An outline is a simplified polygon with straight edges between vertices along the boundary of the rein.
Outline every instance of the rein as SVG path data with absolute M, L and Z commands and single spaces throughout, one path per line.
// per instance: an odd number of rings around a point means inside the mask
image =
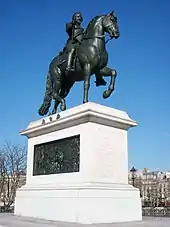
M 101 39 L 106 43 L 107 43 L 112 39 L 107 33 L 107 35 L 96 36 L 90 37 L 83 37 L 83 39 L 92 39 L 97 38 Z M 108 37 L 109 36 L 109 37 L 105 42 L 105 38 Z

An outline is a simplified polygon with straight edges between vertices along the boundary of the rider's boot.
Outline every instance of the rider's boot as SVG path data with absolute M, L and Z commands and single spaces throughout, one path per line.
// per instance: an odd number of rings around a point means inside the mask
M 66 72 L 66 76 L 68 76 L 68 75 L 72 69 L 72 63 L 73 59 L 74 49 L 72 49 L 68 54 L 68 58 Z
M 105 80 L 104 80 L 102 76 L 96 75 L 96 84 L 97 88 L 99 86 L 105 86 L 107 84 Z

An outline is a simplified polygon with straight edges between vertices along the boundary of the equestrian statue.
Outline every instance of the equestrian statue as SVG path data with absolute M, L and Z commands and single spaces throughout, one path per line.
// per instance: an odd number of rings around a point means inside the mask
M 103 98 L 107 98 L 111 95 L 114 90 L 115 85 L 115 81 L 117 73 L 115 69 L 107 68 L 108 58 L 108 54 L 106 50 L 106 43 L 113 38 L 117 39 L 120 35 L 118 26 L 116 13 L 113 11 L 108 14 L 94 17 L 90 22 L 85 31 L 81 26 L 83 19 L 82 14 L 79 12 L 74 13 L 72 17 L 72 21 L 66 24 L 66 31 L 68 35 L 68 39 L 66 44 L 62 51 L 50 62 L 49 69 L 47 76 L 46 85 L 46 89 L 44 98 L 43 103 L 38 111 L 39 115 L 43 116 L 49 113 L 49 109 L 51 105 L 52 100 L 54 99 L 54 106 L 52 112 L 54 115 L 57 111 L 59 103 L 61 111 L 66 110 L 66 104 L 65 99 L 69 92 L 72 87 L 76 81 L 84 81 L 84 92 L 83 103 L 88 102 L 88 93 L 90 85 L 90 77 L 94 74 L 96 78 L 96 86 L 106 86 L 106 81 L 102 78 L 110 76 L 110 83 L 107 90 L 105 90 L 103 94 Z M 106 41 L 107 34 L 106 33 L 111 37 Z

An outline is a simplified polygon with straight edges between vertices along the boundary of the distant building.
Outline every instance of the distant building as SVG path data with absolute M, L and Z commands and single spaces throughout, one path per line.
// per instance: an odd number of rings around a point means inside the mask
M 145 206 L 170 206 L 170 171 L 166 172 L 156 171 L 150 171 L 146 168 L 142 170 L 138 170 L 133 172 L 129 171 L 128 180 L 129 180 L 129 184 L 131 184 L 140 189 L 140 192 L 142 200 L 142 205 Z

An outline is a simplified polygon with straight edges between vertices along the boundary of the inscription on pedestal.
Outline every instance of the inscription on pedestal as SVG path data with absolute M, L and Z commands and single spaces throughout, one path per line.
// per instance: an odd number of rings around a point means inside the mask
M 79 170 L 80 146 L 80 135 L 79 135 L 59 140 L 54 141 L 36 145 L 34 147 L 34 154 L 33 171 L 33 175 L 44 175 L 62 173 L 78 172 Z

